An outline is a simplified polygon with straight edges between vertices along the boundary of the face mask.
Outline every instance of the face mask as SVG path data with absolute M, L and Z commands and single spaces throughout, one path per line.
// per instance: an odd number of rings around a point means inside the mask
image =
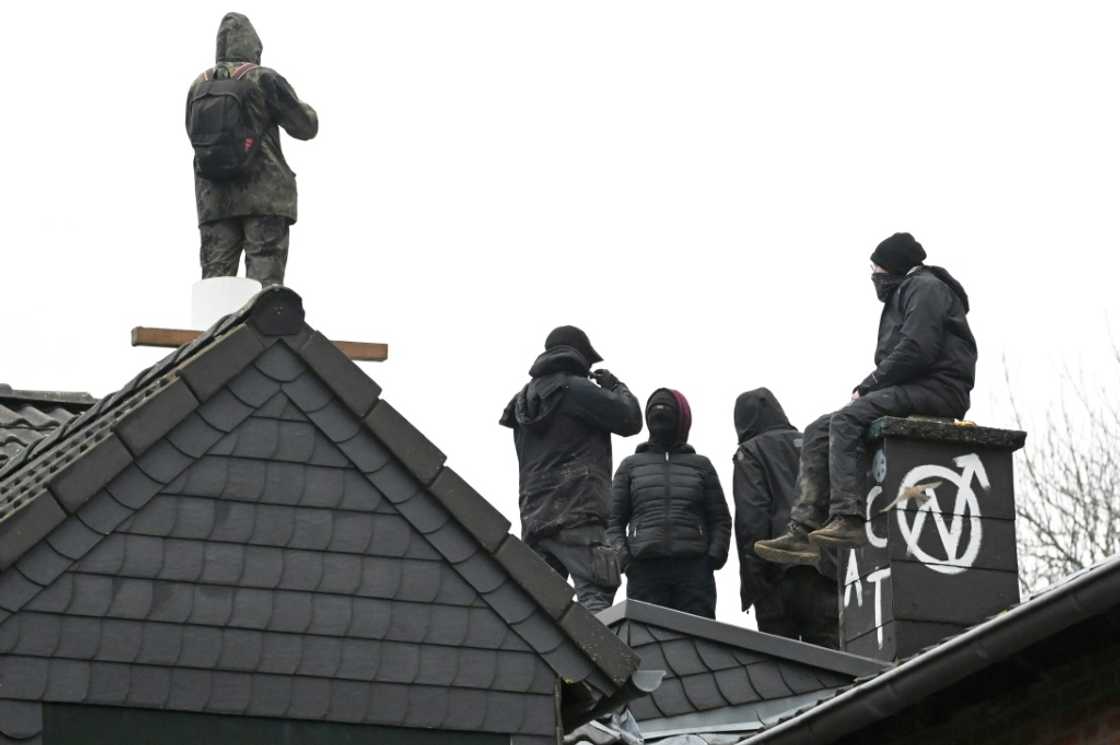
M 647 426 L 652 440 L 666 447 L 671 446 L 676 436 L 677 424 L 676 412 L 666 406 L 654 406 L 647 414 Z
M 905 279 L 905 277 L 888 273 L 878 272 L 872 274 L 872 280 L 875 286 L 877 296 L 880 301 L 887 302 L 899 286 Z

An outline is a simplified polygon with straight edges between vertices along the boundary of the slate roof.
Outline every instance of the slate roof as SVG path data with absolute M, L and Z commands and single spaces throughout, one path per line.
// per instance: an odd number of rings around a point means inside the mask
M 86 393 L 72 393 L 14 390 L 8 385 L 0 383 L 0 470 L 13 457 L 20 453 L 34 442 L 45 437 L 94 404 L 97 400 Z
M 1064 581 L 944 642 L 932 646 L 876 674 L 858 678 L 851 684 L 834 690 L 825 699 L 803 707 L 767 725 L 767 729 L 743 741 L 743 745 L 826 745 L 895 715 L 929 696 L 948 689 L 967 678 L 1009 660 L 1014 660 L 1026 650 L 1084 621 L 1116 613 L 1120 606 L 1120 555 L 1076 573 Z
M 627 600 L 599 614 L 599 618 L 640 655 L 643 669 L 664 669 L 667 674 L 660 687 L 648 697 L 631 703 L 630 708 L 646 738 L 655 739 L 681 733 L 732 731 L 743 733 L 753 731 L 804 705 L 833 695 L 834 691 L 851 683 L 854 678 L 883 670 L 885 663 L 718 622 L 650 604 Z
M 623 697 L 639 658 L 572 598 L 571 588 L 519 540 L 508 534 L 509 523 L 450 468 L 441 452 L 380 396 L 380 388 L 323 336 L 304 324 L 301 298 L 287 288 L 269 288 L 245 307 L 14 457 L 0 472 L 0 735 L 32 743 L 43 723 L 39 702 L 62 702 L 505 733 L 554 742 L 558 679 L 566 726 L 579 724 L 605 702 Z

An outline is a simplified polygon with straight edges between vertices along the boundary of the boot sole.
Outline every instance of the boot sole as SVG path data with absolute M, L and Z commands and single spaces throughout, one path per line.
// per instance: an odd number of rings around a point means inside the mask
M 757 555 L 765 560 L 773 563 L 786 564 L 816 565 L 820 556 L 819 552 L 801 552 L 789 551 L 756 545 L 754 550 Z
M 844 547 L 857 548 L 865 546 L 867 543 L 866 536 L 861 535 L 859 539 L 852 539 L 840 538 L 829 535 L 819 535 L 815 533 L 809 533 L 809 541 L 816 545 L 822 545 L 828 547 Z

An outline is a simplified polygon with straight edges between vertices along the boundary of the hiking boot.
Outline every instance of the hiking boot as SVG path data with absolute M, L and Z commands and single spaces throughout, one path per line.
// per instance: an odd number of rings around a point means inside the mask
M 776 538 L 754 542 L 755 553 L 761 558 L 774 563 L 815 565 L 820 557 L 819 549 L 809 541 L 808 532 L 798 524 L 791 524 L 787 532 Z
M 865 529 L 865 521 L 860 517 L 848 515 L 835 515 L 826 526 L 809 534 L 808 538 L 812 543 L 830 547 L 857 547 L 865 545 L 867 541 Z

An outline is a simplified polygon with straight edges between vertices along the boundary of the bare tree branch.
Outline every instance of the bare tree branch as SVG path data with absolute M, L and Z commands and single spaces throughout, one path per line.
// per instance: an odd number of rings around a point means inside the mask
M 1074 572 L 1120 552 L 1120 394 L 1120 347 L 1113 343 L 1111 359 L 1114 363 L 1114 377 L 1094 385 L 1087 384 L 1083 373 L 1062 372 L 1060 398 L 1045 417 L 1045 430 L 1029 440 L 1017 472 L 1019 498 L 1017 507 L 1021 578 L 1027 592 L 1050 585 Z M 1013 416 L 1018 427 L 1030 430 L 1019 408 L 1007 362 L 1004 358 L 1004 375 Z

